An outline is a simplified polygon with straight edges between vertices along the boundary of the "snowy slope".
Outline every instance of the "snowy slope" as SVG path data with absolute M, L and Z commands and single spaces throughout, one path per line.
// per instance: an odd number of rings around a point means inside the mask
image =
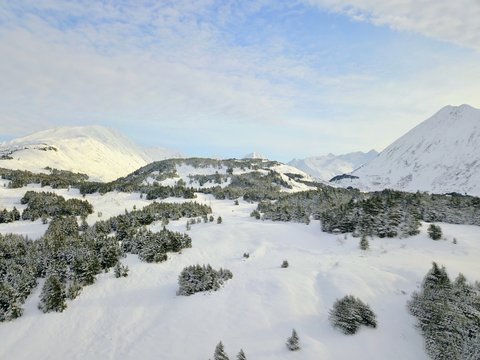
M 355 358 L 361 360 L 428 360 L 423 348 L 423 340 L 406 308 L 406 303 L 431 265 L 432 260 L 445 265 L 453 278 L 461 271 L 472 281 L 478 279 L 480 250 L 480 227 L 441 224 L 447 241 L 433 241 L 427 238 L 424 224 L 421 235 L 405 239 L 375 239 L 370 242 L 371 250 L 364 252 L 359 251 L 357 238 L 322 233 L 317 220 L 308 225 L 254 220 L 249 215 L 256 205 L 241 201 L 238 207 L 230 201 L 215 200 L 209 196 L 199 194 L 197 201 L 211 205 L 215 216 L 222 215 L 223 223 L 195 224 L 189 232 L 193 242 L 193 248 L 183 250 L 181 254 L 169 254 L 169 261 L 157 264 L 142 263 L 132 254 L 123 261 L 131 268 L 128 278 L 115 279 L 112 272 L 100 275 L 96 284 L 85 287 L 77 299 L 69 302 L 65 312 L 44 314 L 36 308 L 41 285 L 27 300 L 23 317 L 0 325 L 0 359 L 156 359 L 183 360 L 212 358 L 215 346 L 221 339 L 232 360 L 241 347 L 249 359 L 268 360 L 298 359 L 307 360 L 345 360 Z M 331 327 L 328 320 L 328 312 L 334 301 L 348 293 L 354 294 L 370 304 L 377 315 L 379 325 L 377 329 L 362 328 L 357 335 L 347 336 Z M 176 296 L 178 274 L 186 266 L 197 263 L 228 268 L 233 272 L 233 278 L 218 292 L 182 297 Z M 117 192 L 102 196 L 95 194 L 85 196 L 98 210 L 110 215 L 119 214 L 136 203 L 138 208 L 149 202 L 135 194 L 125 194 L 122 199 Z M 289 352 L 283 344 L 293 328 L 299 333 L 302 349 L 296 353 Z M 13 206 L 24 189 L 0 189 L 0 196 Z M 171 230 L 185 231 L 185 220 L 171 222 L 167 225 Z M 71 197 L 80 196 L 74 190 L 52 190 L 62 195 Z M 22 232 L 22 228 L 32 226 L 30 221 L 19 221 L 13 231 Z M 12 231 L 13 224 L 2 224 L 1 233 Z M 283 270 L 280 265 L 285 258 L 291 266 Z M 242 259 L 243 252 L 250 252 L 250 259 Z M 160 223 L 151 226 L 154 231 L 162 228 Z M 452 237 L 458 238 L 458 245 L 452 244 Z
M 352 180 L 348 179 L 339 181 L 340 185 L 358 187 L 364 190 L 379 190 L 385 188 L 390 188 L 408 191 L 427 191 L 437 193 L 454 192 L 465 193 L 480 196 L 480 110 L 467 105 L 455 106 L 447 106 L 391 144 L 374 159 L 351 174 L 360 178 Z
M 158 146 L 155 146 L 151 147 L 144 147 L 143 149 L 146 154 L 150 160 L 151 161 L 156 161 L 173 158 L 180 158 L 185 157 L 180 152 L 170 149 L 163 147 Z
M 94 179 L 104 181 L 112 180 L 125 175 L 150 162 L 151 158 L 138 146 L 115 130 L 99 126 L 86 126 L 84 127 L 61 127 L 38 132 L 28 136 L 16 139 L 0 145 L 0 158 L 4 154 L 4 159 L 0 160 L 0 167 L 41 172 L 47 167 L 86 173 Z
M 320 180 L 328 181 L 334 177 L 334 176 L 352 172 L 364 164 L 375 158 L 379 154 L 375 150 L 371 150 L 367 153 L 361 152 L 355 152 L 339 155 L 330 154 L 322 156 L 309 157 L 304 159 L 294 159 L 287 163 L 307 173 L 313 177 Z
M 181 179 L 187 186 L 197 188 L 209 188 L 217 186 L 226 187 L 231 183 L 232 176 L 226 172 L 230 168 L 233 176 L 253 172 L 257 172 L 263 175 L 267 175 L 271 171 L 275 171 L 291 188 L 282 187 L 282 191 L 289 192 L 294 192 L 314 189 L 317 187 L 304 184 L 302 181 L 311 182 L 315 180 L 306 173 L 294 167 L 277 162 L 256 159 L 255 167 L 251 166 L 250 159 L 244 159 L 236 161 L 237 166 L 230 167 L 229 163 L 224 161 L 205 158 L 202 164 L 202 159 L 198 158 L 188 158 L 184 159 L 179 159 L 174 162 L 174 171 L 159 182 L 158 177 L 161 175 L 158 170 L 148 171 L 142 168 L 137 171 L 145 177 L 144 184 L 150 185 L 156 182 L 164 186 L 173 186 Z M 225 178 L 219 184 L 213 180 L 207 181 L 201 185 L 194 177 L 198 175 L 202 176 L 218 174 Z M 192 161 L 201 161 L 194 166 Z M 320 182 L 326 185 L 326 182 Z

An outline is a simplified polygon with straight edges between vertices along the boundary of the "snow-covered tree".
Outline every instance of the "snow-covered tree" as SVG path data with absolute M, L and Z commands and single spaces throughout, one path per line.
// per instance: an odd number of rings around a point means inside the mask
M 41 292 L 40 299 L 39 307 L 44 313 L 52 311 L 61 312 L 67 307 L 66 302 L 65 284 L 60 281 L 57 276 L 51 275 L 46 280 L 43 287 Z
M 128 266 L 124 265 L 119 261 L 118 261 L 115 266 L 114 269 L 114 274 L 116 278 L 125 277 L 129 276 L 128 275 L 129 270 Z
M 369 242 L 366 236 L 364 235 L 362 235 L 360 242 L 360 249 L 365 251 L 369 249 Z
M 368 305 L 364 303 L 359 299 L 351 295 L 347 295 L 341 299 L 338 299 L 334 304 L 329 316 L 332 325 L 340 329 L 345 334 L 355 334 L 361 325 L 363 325 L 374 328 L 377 326 L 376 317 L 375 315 Z
M 300 350 L 300 346 L 299 339 L 297 332 L 293 328 L 291 336 L 287 339 L 286 344 L 287 348 L 291 351 L 295 351 Z
M 215 349 L 214 356 L 214 360 L 229 360 L 229 358 L 224 349 L 224 346 L 222 342 L 220 341 L 217 345 Z
M 245 360 L 247 359 L 245 354 L 242 348 L 237 355 L 237 360 Z
M 430 224 L 427 231 L 428 231 L 429 237 L 434 240 L 438 240 L 441 239 L 442 235 L 442 231 L 440 226 L 434 224 Z

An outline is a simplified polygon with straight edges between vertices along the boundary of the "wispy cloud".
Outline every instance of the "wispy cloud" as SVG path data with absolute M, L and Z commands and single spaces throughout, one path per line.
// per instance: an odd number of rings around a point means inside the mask
M 379 32 L 366 23 L 384 24 L 403 30 L 422 32 L 413 26 L 427 27 L 437 10 L 415 14 L 413 1 L 389 6 L 370 0 L 354 3 L 340 0 L 300 2 L 265 0 L 247 2 L 203 0 L 173 1 L 40 1 L 7 2 L 0 5 L 0 53 L 5 55 L 0 58 L 0 132 L 4 135 L 18 135 L 52 126 L 92 123 L 114 126 L 149 144 L 170 145 L 186 153 L 207 155 L 209 151 L 233 156 L 232 149 L 257 149 L 283 160 L 297 156 L 383 147 L 416 123 L 447 103 L 470 103 L 479 107 L 480 59 L 478 52 L 387 32 Z M 385 20 L 402 16 L 414 24 L 401 27 Z M 457 43 L 478 36 L 469 29 Z M 346 18 L 361 16 L 366 22 L 351 22 Z M 339 12 L 347 16 L 333 16 L 320 9 Z M 445 21 L 455 12 L 440 13 Z
M 480 2 L 476 0 L 461 0 L 457 1 L 445 0 L 406 0 L 396 1 L 374 0 L 305 0 L 306 3 L 339 12 L 359 21 L 366 21 L 378 25 L 385 25 L 397 30 L 414 32 L 437 39 L 451 42 L 480 50 Z

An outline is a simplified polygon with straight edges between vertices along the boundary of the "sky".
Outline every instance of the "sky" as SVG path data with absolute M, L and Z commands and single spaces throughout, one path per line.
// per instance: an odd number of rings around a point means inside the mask
M 339 154 L 354 151 L 380 150 L 446 105 L 469 104 L 480 109 L 480 2 L 476 0 L 252 0 L 79 1 L 0 1 L 0 141 L 56 126 L 101 125 L 115 128 L 140 144 L 171 148 L 190 156 L 238 157 L 255 150 L 272 159 L 283 161 L 329 153 Z

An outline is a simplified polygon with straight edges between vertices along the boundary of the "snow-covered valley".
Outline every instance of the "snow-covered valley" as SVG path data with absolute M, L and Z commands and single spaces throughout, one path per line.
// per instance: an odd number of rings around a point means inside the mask
M 406 304 L 434 261 L 446 266 L 452 278 L 461 272 L 471 281 L 478 280 L 480 251 L 480 227 L 473 226 L 441 224 L 445 240 L 435 241 L 428 238 L 424 223 L 419 235 L 407 238 L 372 239 L 368 251 L 359 250 L 359 239 L 348 235 L 323 233 L 318 221 L 312 221 L 309 225 L 257 220 L 249 216 L 256 205 L 240 200 L 238 206 L 229 200 L 215 200 L 211 195 L 197 194 L 197 201 L 211 206 L 215 217 L 222 216 L 223 223 L 195 223 L 188 232 L 194 245 L 178 254 L 169 254 L 168 261 L 156 264 L 141 262 L 136 255 L 129 255 L 123 261 L 130 269 L 129 277 L 116 279 L 111 271 L 98 276 L 96 283 L 85 287 L 79 297 L 67 302 L 67 310 L 45 314 L 37 308 L 42 281 L 27 300 L 23 317 L 0 324 L 0 358 L 11 359 L 126 359 L 210 359 L 216 344 L 221 340 L 231 358 L 242 348 L 249 359 L 385 359 L 427 359 L 421 334 L 415 327 L 415 320 L 408 312 Z M 347 336 L 330 326 L 328 315 L 334 300 L 350 293 L 366 301 L 378 316 L 378 329 L 362 328 L 357 335 Z M 187 297 L 176 295 L 178 276 L 183 267 L 199 263 L 231 269 L 233 276 L 218 292 L 200 293 Z M 95 210 L 86 220 L 90 223 L 96 221 L 99 210 L 105 218 L 152 202 L 140 198 L 138 193 L 115 193 L 85 195 Z M 0 224 L 0 232 L 31 233 L 34 225 L 38 237 L 47 227 L 38 220 Z M 0 188 L 0 195 L 4 206 L 22 208 L 19 199 L 27 189 Z M 288 351 L 284 343 L 294 327 L 300 336 L 301 351 L 294 353 Z M 167 228 L 185 232 L 185 219 L 168 223 Z M 75 189 L 53 190 L 64 197 L 81 197 Z M 149 226 L 155 232 L 162 228 L 158 222 Z M 289 268 L 279 267 L 284 259 L 289 261 Z M 29 185 L 29 190 L 52 190 Z M 165 199 L 169 202 L 190 201 L 183 199 Z M 242 258 L 244 253 L 250 253 L 249 259 Z

